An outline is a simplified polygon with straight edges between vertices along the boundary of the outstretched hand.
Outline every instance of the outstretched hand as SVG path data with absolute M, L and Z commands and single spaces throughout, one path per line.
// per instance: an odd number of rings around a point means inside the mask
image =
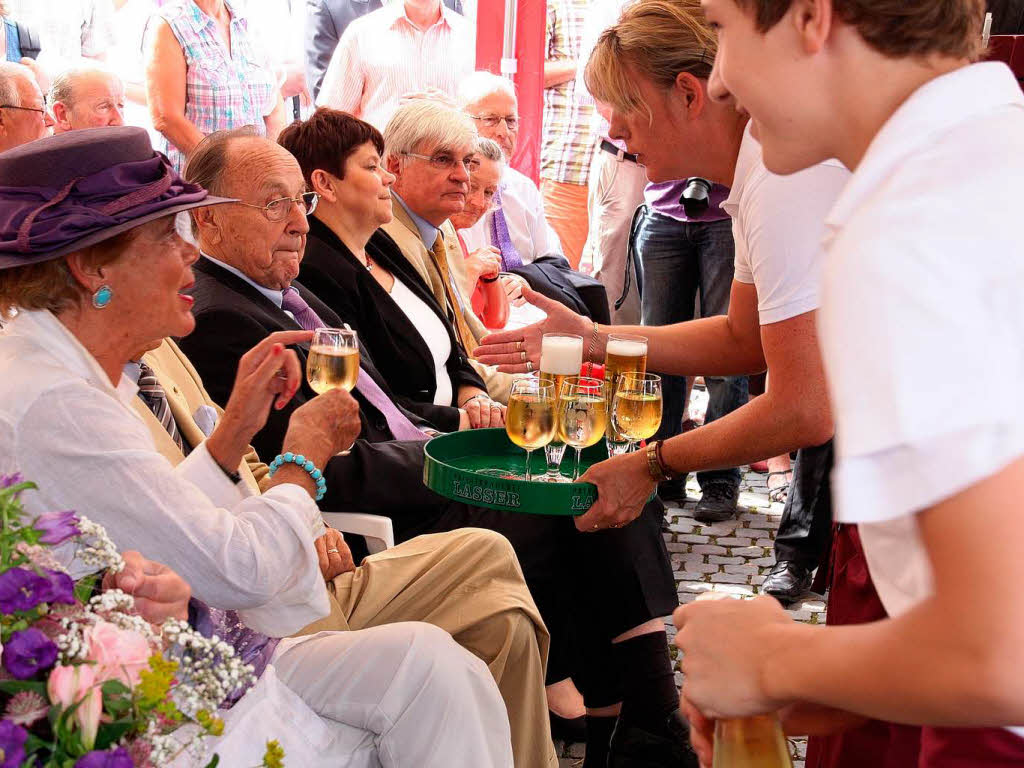
M 169 618 L 188 620 L 188 603 L 191 596 L 190 585 L 168 566 L 146 559 L 138 551 L 126 551 L 121 555 L 126 565 L 120 572 L 103 576 L 102 586 L 103 590 L 118 589 L 134 597 L 136 611 L 150 623 L 159 624 Z
M 534 324 L 517 329 L 492 333 L 485 337 L 473 353 L 474 358 L 485 364 L 498 366 L 499 371 L 510 373 L 526 373 L 539 370 L 543 334 L 560 333 L 586 337 L 593 326 L 587 319 L 573 312 L 562 304 L 535 291 L 527 286 L 521 290 L 526 301 L 545 312 L 546 318 Z

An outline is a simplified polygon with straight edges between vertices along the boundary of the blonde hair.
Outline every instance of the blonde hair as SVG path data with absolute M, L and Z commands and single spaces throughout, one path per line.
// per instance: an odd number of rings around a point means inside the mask
M 625 113 L 644 111 L 650 116 L 651 112 L 635 85 L 636 74 L 641 75 L 663 89 L 671 89 L 680 73 L 687 72 L 701 79 L 709 78 L 717 49 L 717 38 L 705 19 L 698 0 L 641 0 L 626 8 L 617 23 L 601 35 L 585 68 L 585 81 L 588 90 L 595 99 Z

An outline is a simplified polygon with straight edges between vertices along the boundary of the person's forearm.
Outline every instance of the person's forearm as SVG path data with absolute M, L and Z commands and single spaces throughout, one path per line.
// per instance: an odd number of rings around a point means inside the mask
M 271 113 L 264 117 L 267 135 L 269 139 L 276 141 L 277 137 L 286 124 L 286 113 L 284 101 L 278 93 L 277 102 Z
M 185 155 L 189 155 L 204 138 L 204 134 L 182 114 L 168 114 L 166 115 L 154 115 L 154 128 L 166 137 L 168 141 L 176 147 Z
M 715 376 L 744 375 L 764 372 L 766 365 L 760 343 L 753 344 L 746 342 L 736 334 L 730 316 L 722 315 L 665 326 L 599 326 L 598 338 L 590 352 L 590 360 L 600 363 L 604 361 L 607 339 L 610 334 L 628 334 L 644 336 L 648 339 L 648 352 L 647 367 L 649 371 L 682 376 L 710 375 Z M 590 351 L 592 333 L 584 336 L 584 349 Z
M 1024 723 L 1024 700 L 1016 673 L 1024 659 L 1018 651 L 1016 665 L 1009 665 L 996 648 L 1007 645 L 998 637 L 998 627 L 971 615 L 965 606 L 943 607 L 935 596 L 899 618 L 859 625 L 821 628 L 797 623 L 779 626 L 773 642 L 765 649 L 762 677 L 769 695 L 782 701 L 808 701 L 883 720 L 916 725 L 982 727 Z
M 792 451 L 804 447 L 824 443 L 831 435 L 831 422 L 827 415 L 813 408 L 804 408 L 805 399 L 795 395 L 784 398 L 770 391 L 756 398 L 732 412 L 695 430 L 671 438 L 663 444 L 663 459 L 676 473 L 736 467 Z
M 577 64 L 575 60 L 565 59 L 563 60 L 556 60 L 546 61 L 544 65 L 544 88 L 550 88 L 562 84 L 574 79 L 576 75 Z

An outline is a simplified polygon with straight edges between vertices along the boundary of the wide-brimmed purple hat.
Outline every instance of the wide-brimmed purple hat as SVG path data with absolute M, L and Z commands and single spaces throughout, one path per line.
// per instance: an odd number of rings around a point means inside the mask
M 155 219 L 193 208 L 235 201 L 210 195 L 201 186 L 186 183 L 174 170 L 165 156 L 154 151 L 147 132 L 143 128 L 123 126 L 74 131 L 25 144 L 0 154 L 0 270 L 48 260 L 91 246 Z

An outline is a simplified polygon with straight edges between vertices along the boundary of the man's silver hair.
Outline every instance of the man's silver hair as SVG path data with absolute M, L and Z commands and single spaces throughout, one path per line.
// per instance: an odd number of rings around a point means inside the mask
M 73 109 L 74 101 L 74 86 L 84 79 L 95 76 L 117 79 L 123 86 L 123 82 L 117 74 L 109 69 L 92 65 L 86 65 L 67 70 L 62 72 L 55 77 L 50 88 L 48 101 L 51 108 L 53 104 L 60 102 Z
M 467 115 L 440 102 L 430 99 L 423 98 L 413 100 L 399 108 L 388 123 L 383 133 L 385 144 L 385 160 L 395 156 L 405 162 L 405 154 L 412 153 L 430 154 L 440 151 L 455 151 L 467 145 L 476 145 L 477 136 L 476 127 Z
M 477 139 L 476 146 L 476 152 L 479 156 L 500 164 L 502 165 L 506 162 L 503 151 L 500 146 L 494 141 L 488 138 L 482 136 Z
M 468 105 L 476 103 L 486 97 L 496 93 L 503 93 L 514 99 L 517 98 L 514 86 L 511 81 L 506 78 L 487 71 L 476 71 L 464 78 L 459 84 L 457 98 L 460 108 L 465 109 Z
M 23 106 L 21 102 L 21 94 L 18 84 L 18 79 L 26 79 L 33 83 L 37 82 L 33 73 L 27 66 L 11 62 L 0 62 L 0 103 L 15 106 Z

